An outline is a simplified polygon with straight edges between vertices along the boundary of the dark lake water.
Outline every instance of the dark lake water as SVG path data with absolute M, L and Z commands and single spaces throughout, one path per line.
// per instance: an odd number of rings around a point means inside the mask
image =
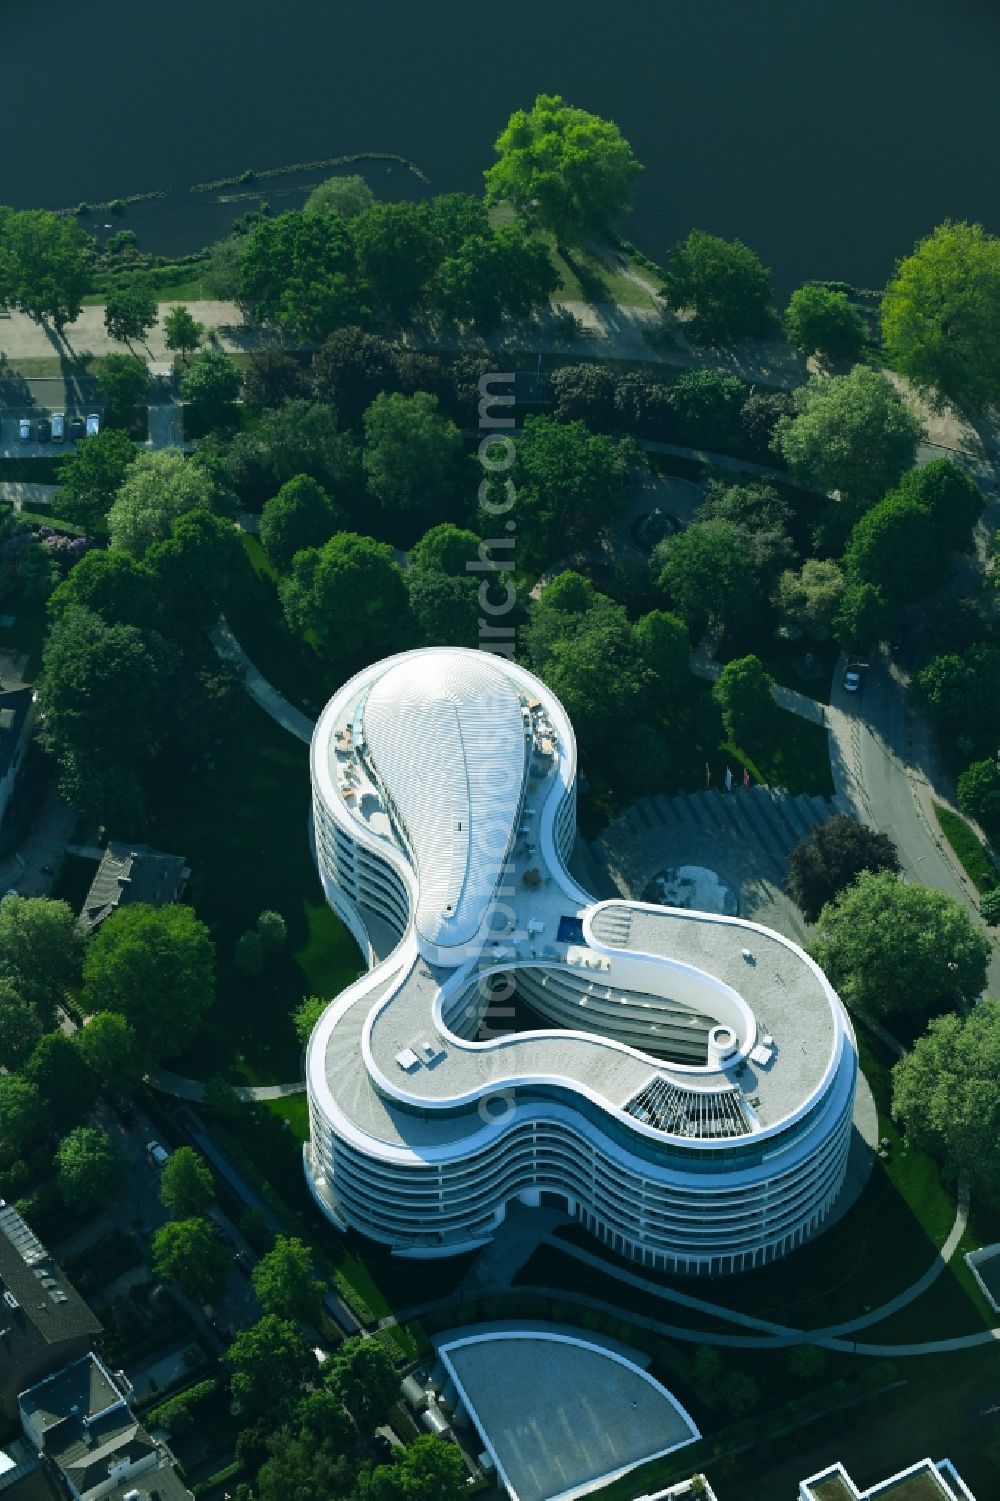
M 191 183 L 243 172 L 367 150 L 397 152 L 418 163 L 438 191 L 479 188 L 494 138 L 511 110 L 546 89 L 617 121 L 646 167 L 626 233 L 656 258 L 693 225 L 744 238 L 773 266 L 781 288 L 805 276 L 838 277 L 866 286 L 883 283 L 897 255 L 944 217 L 973 217 L 1000 230 L 996 172 L 1000 127 L 1000 7 L 992 0 L 511 0 L 500 6 L 460 0 L 281 0 L 90 0 L 46 0 L 46 4 L 4 4 L 0 85 L 6 128 L 0 167 L 0 202 L 61 206 L 161 188 L 176 190 L 168 206 L 149 206 L 127 216 L 148 250 L 190 250 L 219 234 L 254 199 L 222 204 L 184 193 Z M 373 169 L 373 185 L 388 197 L 424 191 L 404 169 Z M 303 201 L 266 192 L 274 209 Z

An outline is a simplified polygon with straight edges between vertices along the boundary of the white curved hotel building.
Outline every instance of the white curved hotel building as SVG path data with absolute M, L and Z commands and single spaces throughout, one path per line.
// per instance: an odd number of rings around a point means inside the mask
M 693 1275 L 748 1269 L 786 1253 L 819 1230 L 843 1183 L 851 1134 L 858 1057 L 843 1006 L 819 968 L 794 942 L 749 921 L 622 900 L 594 901 L 566 870 L 575 837 L 576 740 L 564 709 L 538 679 L 502 658 L 474 651 L 434 647 L 389 658 L 356 675 L 327 705 L 312 736 L 311 763 L 316 858 L 327 899 L 353 932 L 370 970 L 330 1003 L 311 1036 L 306 1065 L 312 1131 L 305 1166 L 315 1199 L 331 1219 L 414 1257 L 453 1255 L 488 1242 L 513 1202 L 561 1204 L 606 1245 L 646 1266 Z

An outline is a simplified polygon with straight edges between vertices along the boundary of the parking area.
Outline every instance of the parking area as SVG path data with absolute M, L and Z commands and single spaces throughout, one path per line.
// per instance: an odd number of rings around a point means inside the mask
M 89 417 L 91 426 L 95 431 L 100 424 L 101 408 L 92 406 L 85 408 L 70 406 L 49 409 L 35 405 L 5 407 L 0 413 L 0 449 L 5 457 L 56 457 L 62 452 L 72 449 L 78 439 L 86 435 Z M 63 437 L 53 436 L 53 419 L 58 413 L 63 419 Z M 23 423 L 28 423 L 27 436 L 22 436 Z M 54 429 L 58 436 L 58 423 Z

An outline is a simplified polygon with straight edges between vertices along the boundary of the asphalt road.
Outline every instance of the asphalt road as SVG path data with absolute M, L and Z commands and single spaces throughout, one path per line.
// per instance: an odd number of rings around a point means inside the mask
M 904 673 L 886 654 L 872 656 L 860 694 L 846 693 L 839 671 L 831 695 L 831 706 L 846 718 L 849 730 L 842 749 L 853 780 L 859 815 L 892 838 L 897 847 L 905 878 L 940 891 L 958 900 L 978 916 L 978 897 L 975 889 L 948 848 L 938 828 L 932 806 L 941 778 L 936 769 L 930 732 L 923 718 L 913 711 Z M 987 993 L 1000 997 L 1000 951 L 995 942 L 987 983 Z

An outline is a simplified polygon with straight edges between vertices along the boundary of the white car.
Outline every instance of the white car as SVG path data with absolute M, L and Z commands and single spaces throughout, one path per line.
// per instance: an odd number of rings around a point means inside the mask
M 146 1144 L 146 1152 L 156 1166 L 162 1168 L 169 1159 L 170 1155 L 169 1151 L 158 1142 L 153 1140 Z
M 23 442 L 30 441 L 31 435 L 31 423 L 28 417 L 19 418 L 18 427 L 19 440 Z
M 850 693 L 855 693 L 859 691 L 861 686 L 861 674 L 859 670 L 855 668 L 848 668 L 845 673 L 843 682 L 844 690 Z
M 99 414 L 93 413 L 86 416 L 86 437 L 97 436 L 100 426 L 100 419 Z
M 61 412 L 57 412 L 52 414 L 51 425 L 51 437 L 53 442 L 63 442 L 65 438 L 65 414 Z

